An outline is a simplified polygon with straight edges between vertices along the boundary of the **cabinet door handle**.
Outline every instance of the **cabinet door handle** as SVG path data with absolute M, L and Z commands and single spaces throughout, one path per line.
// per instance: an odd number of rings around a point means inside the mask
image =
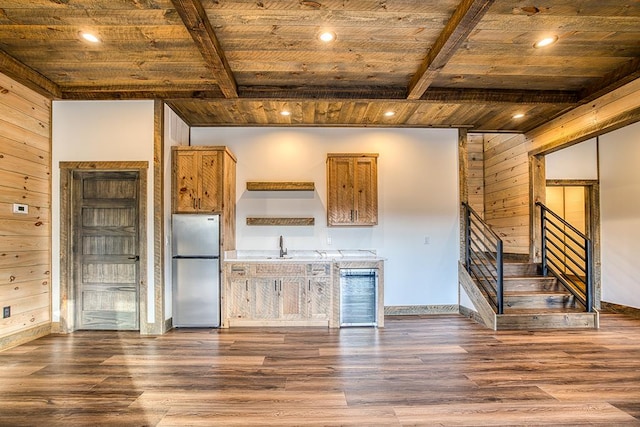
M 308 283 L 308 289 L 310 292 L 311 288 L 311 282 L 309 278 Z
M 278 292 L 277 291 L 277 280 L 274 280 L 274 291 Z
M 197 201 L 194 197 L 193 202 L 193 208 L 196 209 L 197 209 Z
M 350 221 L 352 221 L 353 223 L 354 217 L 354 210 L 351 210 L 350 213 Z
M 198 198 L 198 209 L 201 209 L 201 200 L 202 199 Z
M 247 293 L 248 291 L 248 280 L 246 280 L 245 286 L 246 288 Z

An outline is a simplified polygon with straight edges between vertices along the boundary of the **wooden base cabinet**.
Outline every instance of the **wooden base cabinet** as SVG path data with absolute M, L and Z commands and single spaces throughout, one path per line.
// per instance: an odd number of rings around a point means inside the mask
M 224 272 L 223 317 L 222 326 L 329 326 L 332 308 L 331 275 L 331 263 L 318 264 L 314 263 L 278 262 L 276 263 L 225 263 Z

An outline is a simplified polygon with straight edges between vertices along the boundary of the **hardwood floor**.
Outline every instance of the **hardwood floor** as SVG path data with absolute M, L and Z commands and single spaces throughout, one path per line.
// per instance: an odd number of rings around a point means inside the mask
M 0 426 L 29 426 L 320 425 L 575 425 L 640 425 L 640 320 L 618 314 L 602 314 L 600 330 L 513 332 L 488 330 L 457 315 L 386 317 L 386 329 L 356 328 L 333 330 L 315 328 L 285 329 L 174 330 L 160 337 L 142 337 L 135 333 L 84 331 L 66 335 L 52 335 L 0 353 Z

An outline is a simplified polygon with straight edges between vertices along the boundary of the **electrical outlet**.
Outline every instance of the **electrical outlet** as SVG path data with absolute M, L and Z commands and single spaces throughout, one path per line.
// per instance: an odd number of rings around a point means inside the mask
M 332 240 L 331 236 L 327 236 L 327 245 L 331 245 L 332 244 Z
M 429 245 L 431 241 L 431 240 L 430 236 L 425 236 L 424 239 L 424 243 L 425 245 Z
M 11 314 L 11 310 L 10 306 L 6 306 L 4 307 L 3 308 L 3 318 L 9 318 Z
M 25 204 L 20 204 L 14 203 L 12 212 L 15 214 L 28 214 L 28 210 L 29 206 Z

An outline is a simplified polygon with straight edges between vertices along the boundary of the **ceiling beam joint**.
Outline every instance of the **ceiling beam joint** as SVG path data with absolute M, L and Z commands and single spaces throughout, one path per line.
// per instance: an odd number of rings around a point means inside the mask
M 213 73 L 222 93 L 228 98 L 238 98 L 236 82 L 225 55 L 200 0 L 171 0 L 185 26 L 198 48 L 205 61 L 206 65 Z
M 442 69 L 473 30 L 495 0 L 462 0 L 450 19 L 436 40 L 409 84 L 407 99 L 420 99 Z

